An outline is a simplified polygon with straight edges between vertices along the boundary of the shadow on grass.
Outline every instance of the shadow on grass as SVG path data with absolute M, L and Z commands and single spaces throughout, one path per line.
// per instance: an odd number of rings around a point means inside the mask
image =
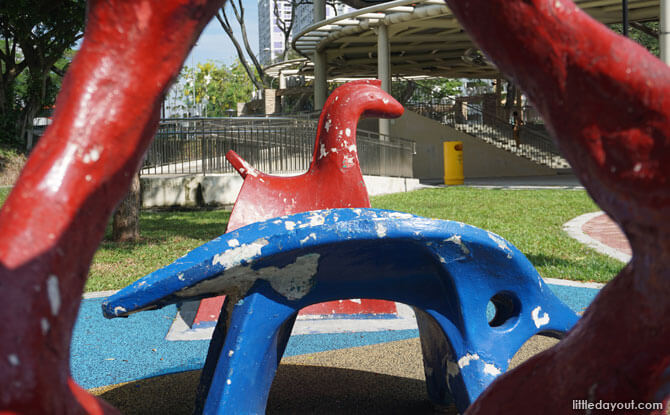
M 267 414 L 431 414 L 436 413 L 428 398 L 424 381 L 358 370 L 317 366 L 282 364 L 279 368 L 271 390 L 267 408 Z M 130 383 L 96 394 L 128 415 L 133 414 L 192 414 L 195 392 L 201 371 L 190 371 L 146 379 Z M 456 415 L 457 411 L 453 408 L 439 413 Z
M 138 246 L 153 244 L 168 243 L 176 238 L 184 238 L 208 241 L 225 233 L 230 215 L 230 211 L 216 210 L 204 210 L 200 211 L 191 210 L 187 211 L 142 212 L 140 220 L 140 242 L 115 242 L 111 240 L 111 224 L 108 228 L 102 246 L 109 248 L 114 248 L 120 251 L 129 251 Z
M 560 258 L 555 256 L 549 256 L 542 254 L 526 254 L 526 256 L 531 263 L 536 267 L 549 266 L 568 267 L 572 267 L 581 266 L 580 261 L 576 261 L 571 259 Z
M 602 255 L 595 253 L 590 253 L 583 256 L 569 259 L 541 254 L 527 254 L 526 256 L 536 269 L 546 268 L 553 268 L 566 271 L 563 278 L 585 281 L 594 281 L 604 283 L 608 282 L 616 276 L 626 264 L 613 259 L 608 258 L 604 260 Z

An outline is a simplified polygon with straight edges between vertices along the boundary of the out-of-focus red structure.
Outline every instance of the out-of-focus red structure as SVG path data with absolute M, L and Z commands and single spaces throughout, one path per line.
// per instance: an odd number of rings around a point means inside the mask
M 615 34 L 585 14 L 569 0 L 447 0 L 448 5 L 471 36 L 500 69 L 519 84 L 542 114 L 548 128 L 591 196 L 622 227 L 633 248 L 633 260 L 601 292 L 572 331 L 561 343 L 497 379 L 469 410 L 467 414 L 563 414 L 571 412 L 573 400 L 621 402 L 668 402 L 670 391 L 670 214 L 670 69 L 636 43 Z M 649 413 L 653 411 L 633 409 L 625 413 Z
M 0 214 L 0 300 L 4 315 L 0 324 L 0 412 L 28 414 L 96 414 L 117 412 L 103 402 L 88 395 L 71 380 L 69 366 L 70 341 L 91 259 L 102 237 L 111 212 L 124 194 L 157 127 L 160 103 L 168 87 L 176 76 L 189 50 L 206 24 L 222 4 L 224 0 L 90 0 L 84 41 L 65 79 L 58 99 L 53 122 L 34 150 Z
M 563 414 L 572 410 L 572 400 L 649 402 L 669 399 L 670 331 L 670 186 L 670 70 L 641 47 L 616 35 L 588 17 L 568 0 L 448 0 L 448 4 L 470 34 L 503 71 L 521 85 L 540 111 L 563 151 L 591 195 L 623 228 L 633 247 L 633 261 L 600 293 L 577 326 L 560 344 L 498 379 L 469 410 L 468 414 Z M 113 413 L 113 409 L 83 392 L 69 378 L 69 341 L 90 262 L 113 207 L 121 199 L 157 126 L 159 103 L 197 36 L 223 0 L 91 0 L 85 40 L 65 80 L 52 124 L 38 144 L 0 214 L 0 302 L 7 318 L 0 320 L 0 409 L 4 413 Z M 628 413 L 650 413 L 650 410 L 632 410 Z

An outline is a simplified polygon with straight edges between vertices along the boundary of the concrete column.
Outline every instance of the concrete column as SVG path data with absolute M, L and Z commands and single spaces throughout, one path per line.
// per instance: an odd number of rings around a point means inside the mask
M 670 41 L 669 37 L 670 33 L 670 7 L 667 3 L 668 0 L 660 0 L 660 18 L 659 31 L 660 29 L 659 37 L 660 59 L 667 64 L 670 64 Z
M 325 52 L 317 50 L 313 55 L 314 71 L 314 110 L 321 110 L 326 101 L 327 93 L 327 58 Z M 326 4 L 325 0 L 313 0 L 313 13 L 314 23 L 315 23 L 325 20 L 326 16 Z
M 322 109 L 327 97 L 327 61 L 325 52 L 315 52 L 313 56 L 314 70 L 314 108 L 317 112 Z
M 377 57 L 378 55 L 378 77 L 381 81 L 381 86 L 383 90 L 389 93 L 391 92 L 391 74 L 390 51 L 390 43 L 387 25 L 381 24 L 378 28 L 377 32 L 378 40 Z M 379 131 L 380 135 L 390 135 L 390 119 L 379 119 Z
M 279 74 L 279 89 L 281 90 L 285 90 L 286 88 L 286 77 L 280 69 Z M 285 108 L 284 107 L 284 100 L 282 96 L 278 96 L 277 99 L 277 105 L 279 112 L 284 112 Z

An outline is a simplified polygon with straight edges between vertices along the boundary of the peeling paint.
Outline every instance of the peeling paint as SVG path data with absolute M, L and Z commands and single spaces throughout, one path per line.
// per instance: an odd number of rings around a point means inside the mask
M 379 238 L 383 238 L 386 237 L 387 233 L 387 228 L 381 223 L 377 222 L 376 224 L 375 222 L 375 228 L 377 235 Z
M 240 264 L 244 261 L 248 261 L 260 255 L 263 247 L 268 245 L 268 240 L 261 238 L 249 244 L 245 244 L 240 246 L 215 255 L 212 260 L 212 265 L 220 264 L 227 269 Z
M 497 376 L 501 374 L 501 370 L 494 365 L 489 363 L 485 363 L 484 368 L 484 373 L 488 374 L 492 376 Z
M 513 257 L 511 248 L 507 245 L 506 241 L 501 237 L 493 233 L 489 232 L 487 232 L 489 238 L 495 242 L 501 250 L 505 251 L 507 254 L 507 258 L 510 259 Z
M 317 237 L 315 233 L 310 233 L 308 236 L 300 240 L 301 245 L 309 241 L 309 239 L 317 240 Z
M 350 299 L 350 301 L 358 304 L 362 304 L 361 299 Z
M 250 265 L 241 266 L 229 269 L 218 276 L 201 282 L 195 285 L 176 292 L 177 297 L 190 297 L 208 293 L 245 294 L 258 279 L 267 281 L 275 291 L 289 300 L 297 300 L 308 294 L 313 285 L 313 278 L 317 271 L 319 254 L 313 253 L 297 257 L 294 262 L 281 268 L 270 266 L 254 270 Z M 240 305 L 244 302 L 239 302 L 235 305 Z
M 253 177 L 258 177 L 258 172 L 255 168 L 250 165 L 249 165 L 247 161 L 243 159 L 240 159 L 241 162 L 244 168 L 239 170 L 242 174 L 246 169 L 248 175 L 255 176 Z
M 445 242 L 450 242 L 455 244 L 459 246 L 463 254 L 468 255 L 470 254 L 470 251 L 466 245 L 462 242 L 462 238 L 461 235 L 454 235 L 449 238 L 445 239 Z
M 229 247 L 237 247 L 241 245 L 237 239 L 229 239 L 227 243 Z
M 8 354 L 8 359 L 9 363 L 13 366 L 18 366 L 20 365 L 20 361 L 17 355 L 15 354 L 10 354 L 9 356 Z
M 43 335 L 46 335 L 48 332 L 50 328 L 50 326 L 49 322 L 46 318 L 42 318 L 40 321 L 41 330 Z
M 291 221 L 285 221 L 284 223 L 285 229 L 289 231 L 294 230 L 296 225 L 295 222 Z
M 462 357 L 458 360 L 458 365 L 461 369 L 469 365 L 471 361 L 478 360 L 479 360 L 479 358 L 478 354 L 471 354 L 469 353 Z
M 312 212 L 308 218 L 310 223 L 306 223 L 299 226 L 301 228 L 307 227 L 309 226 L 311 227 L 323 225 L 325 221 L 324 213 L 326 214 L 330 213 L 328 211 L 321 213 L 314 211 L 316 212 Z
M 345 130 L 345 134 L 348 138 L 349 137 L 351 136 L 351 132 L 350 128 L 346 128 Z
M 89 152 L 84 155 L 82 160 L 85 164 L 89 164 L 98 161 L 100 157 L 102 150 L 102 148 L 98 147 L 94 147 L 89 150 Z
M 52 315 L 56 316 L 60 309 L 61 304 L 61 300 L 59 288 L 59 282 L 58 277 L 54 275 L 50 275 L 47 280 L 47 293 L 51 311 Z
M 531 315 L 535 325 L 537 329 L 538 328 L 548 324 L 550 322 L 550 318 L 548 314 L 549 313 L 544 312 L 542 316 L 540 317 L 541 306 L 537 306 L 536 308 L 532 310 Z
M 388 216 L 394 219 L 410 219 L 415 216 L 409 213 L 395 212 L 390 212 Z

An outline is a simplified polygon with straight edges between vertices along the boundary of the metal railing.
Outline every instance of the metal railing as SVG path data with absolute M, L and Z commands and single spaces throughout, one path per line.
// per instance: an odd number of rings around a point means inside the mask
M 307 170 L 312 159 L 318 120 L 312 114 L 292 117 L 255 117 L 168 119 L 161 120 L 157 133 L 147 152 L 141 171 L 141 175 L 172 174 L 202 174 L 231 173 L 236 170 L 224 159 L 227 150 L 233 150 L 258 170 L 272 174 L 297 174 Z M 411 177 L 414 148 L 414 142 L 394 137 L 381 137 L 373 132 L 357 130 L 357 146 L 363 174 L 403 177 Z
M 570 167 L 566 160 L 562 157 L 553 141 L 549 137 L 537 132 L 530 128 L 521 128 L 519 136 L 521 145 L 517 145 L 514 136 L 513 127 L 509 121 L 498 117 L 497 114 L 484 111 L 481 106 L 457 100 L 449 96 L 437 94 L 424 86 L 416 84 L 410 98 L 404 103 L 405 107 L 423 116 L 430 118 L 513 153 L 549 167 L 561 169 Z

